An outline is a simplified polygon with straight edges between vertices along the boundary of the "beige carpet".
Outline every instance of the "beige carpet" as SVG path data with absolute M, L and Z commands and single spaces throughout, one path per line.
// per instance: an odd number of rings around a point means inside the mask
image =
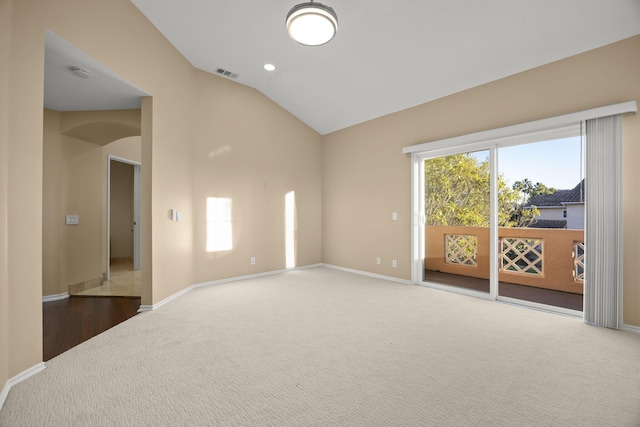
M 326 268 L 315 268 L 195 290 L 155 311 L 139 315 L 48 362 L 48 369 L 13 387 L 0 416 L 1 426 L 396 426 L 640 426 L 640 335 L 587 326 L 578 320 L 429 289 L 380 280 Z

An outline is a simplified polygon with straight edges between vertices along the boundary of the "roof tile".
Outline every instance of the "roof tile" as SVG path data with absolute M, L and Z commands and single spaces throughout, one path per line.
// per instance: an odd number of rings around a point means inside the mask
M 566 203 L 577 203 L 584 202 L 585 181 L 584 179 L 572 189 L 566 190 L 557 190 L 555 193 L 549 194 L 538 195 L 531 198 L 525 207 L 538 206 L 536 207 L 553 206 L 561 206 Z

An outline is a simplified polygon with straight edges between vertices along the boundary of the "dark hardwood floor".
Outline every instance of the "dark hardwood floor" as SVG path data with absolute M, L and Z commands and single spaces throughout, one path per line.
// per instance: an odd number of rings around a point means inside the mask
M 136 315 L 142 299 L 138 297 L 72 297 L 62 300 L 43 303 L 43 360 L 46 361 L 128 319 Z

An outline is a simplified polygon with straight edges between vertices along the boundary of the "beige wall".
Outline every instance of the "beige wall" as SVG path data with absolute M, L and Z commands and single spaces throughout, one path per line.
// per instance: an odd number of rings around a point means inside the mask
M 103 149 L 105 164 L 109 155 L 117 157 L 126 160 L 141 164 L 141 136 L 132 136 L 117 140 L 104 146 Z
M 402 147 L 421 143 L 631 100 L 640 101 L 640 35 L 630 39 L 478 87 L 327 135 L 324 139 L 323 192 L 323 258 L 325 262 L 410 280 L 410 251 L 411 233 L 410 210 L 410 156 L 401 154 Z M 640 281 L 635 270 L 635 247 L 640 238 L 640 224 L 637 220 L 640 198 L 636 183 L 640 180 L 640 170 L 634 165 L 640 156 L 640 115 L 629 115 L 623 119 L 624 191 L 624 320 L 627 324 L 640 325 Z M 399 211 L 399 221 L 391 222 L 391 211 Z M 398 270 L 392 269 L 389 262 L 393 258 L 398 259 Z M 375 264 L 376 255 L 382 257 L 381 267 Z
M 141 160 L 146 166 L 141 168 L 140 186 L 141 188 L 140 212 L 141 226 L 140 258 L 141 268 L 141 301 L 147 304 L 153 301 L 153 255 L 152 232 L 152 203 L 151 196 L 153 187 L 152 183 L 153 137 L 153 101 L 152 97 L 148 96 L 141 99 L 141 130 L 142 128 L 140 151 Z
M 321 136 L 255 90 L 204 72 L 198 72 L 198 93 L 195 116 L 197 132 L 193 147 L 194 187 L 194 237 L 195 283 L 285 268 L 285 194 L 295 190 L 298 216 L 297 251 L 297 266 L 321 263 Z M 233 251 L 206 253 L 206 197 L 232 198 Z M 250 265 L 251 256 L 256 257 L 256 265 Z
M 5 0 L 2 5 L 4 10 L 10 9 L 10 30 L 2 30 L 9 39 L 10 51 L 0 63 L 0 68 L 4 68 L 10 79 L 7 97 L 2 97 L 2 103 L 6 103 L 7 115 L 6 130 L 0 137 L 4 138 L 7 149 L 3 171 L 6 175 L 6 197 L 0 204 L 6 206 L 7 235 L 2 245 L 6 247 L 8 295 L 4 312 L 7 319 L 7 337 L 0 347 L 6 350 L 7 375 L 12 376 L 42 361 L 42 323 L 41 296 L 42 264 L 40 260 L 42 252 L 42 181 L 43 65 L 43 40 L 44 28 L 40 27 L 38 33 L 39 37 L 27 30 L 30 26 L 26 21 L 28 14 L 24 9 L 25 2 Z M 6 378 L 0 378 L 0 384 L 4 384 Z
M 110 179 L 110 240 L 110 259 L 127 258 L 133 260 L 133 235 L 132 231 L 133 227 L 134 167 L 133 165 L 113 160 L 111 160 Z
M 75 111 L 62 113 L 60 127 L 63 134 L 86 140 L 99 145 L 106 145 L 114 141 L 123 139 L 129 137 L 140 135 L 140 124 L 141 118 L 139 109 L 128 109 L 126 110 Z
M 89 280 L 100 279 L 106 271 L 106 256 L 107 232 L 106 221 L 107 157 L 111 155 L 134 161 L 140 162 L 140 137 L 127 137 L 104 146 L 63 134 L 66 123 L 78 123 L 77 117 L 83 118 L 88 114 L 75 112 L 59 112 L 45 109 L 43 128 L 43 194 L 42 239 L 43 245 L 42 260 L 43 264 L 42 295 L 53 295 L 68 292 L 70 285 Z M 101 117 L 113 117 L 113 111 L 90 112 L 91 121 L 82 121 L 81 127 L 91 127 L 91 123 L 100 123 Z M 66 214 L 79 215 L 79 225 L 65 225 Z M 126 117 L 137 116 L 139 133 L 140 111 L 127 110 Z
M 42 289 L 43 295 L 53 295 L 65 292 L 62 286 L 63 281 L 62 277 L 63 257 L 62 223 L 63 219 L 62 186 L 64 166 L 64 147 L 60 133 L 60 113 L 50 110 L 44 110 L 43 133 L 43 230 L 42 237 L 43 247 L 42 258 L 43 266 Z
M 9 323 L 9 307 L 8 254 L 8 208 L 8 149 L 9 137 L 8 133 L 9 113 L 9 70 L 7 65 L 11 57 L 10 51 L 11 47 L 11 2 L 0 0 L 0 388 L 11 375 L 9 368 L 9 346 L 10 341 L 8 333 Z
M 102 277 L 103 267 L 101 230 L 101 224 L 104 219 L 103 201 L 101 189 L 103 185 L 104 179 L 102 172 L 102 151 L 100 146 L 80 140 L 76 140 L 79 150 L 65 159 L 63 175 L 62 192 L 63 217 L 68 214 L 79 215 L 79 225 L 67 225 L 63 223 L 63 251 L 66 255 L 62 275 L 64 284 L 68 285 Z M 65 137 L 65 145 L 71 142 Z
M 7 34 L 11 50 L 0 63 L 3 76 L 10 75 L 9 96 L 2 98 L 3 111 L 8 111 L 6 133 L 1 133 L 2 143 L 8 150 L 6 157 L 7 193 L 0 205 L 7 206 L 8 231 L 2 245 L 11 248 L 7 252 L 9 268 L 7 272 L 8 294 L 6 312 L 7 335 L 0 348 L 7 349 L 6 369 L 0 383 L 42 360 L 42 319 L 41 315 L 42 279 L 42 197 L 44 33 L 48 28 L 153 96 L 153 117 L 146 121 L 153 129 L 143 129 L 143 142 L 152 143 L 144 134 L 154 134 L 152 156 L 142 175 L 149 185 L 152 180 L 157 191 L 147 195 L 149 224 L 154 221 L 154 240 L 148 232 L 143 238 L 154 251 L 153 269 L 157 274 L 152 289 L 143 294 L 145 304 L 156 302 L 192 284 L 191 249 L 191 154 L 193 97 L 195 85 L 193 68 L 157 31 L 129 1 L 87 2 L 78 0 L 36 1 L 30 2 L 3 0 L 3 11 L 9 10 L 10 29 L 2 25 L 3 36 Z M 187 219 L 180 224 L 180 230 L 170 230 L 171 225 L 164 221 L 166 209 L 175 204 L 184 205 Z M 185 142 L 186 149 L 175 141 Z M 152 173 L 155 167 L 163 173 Z

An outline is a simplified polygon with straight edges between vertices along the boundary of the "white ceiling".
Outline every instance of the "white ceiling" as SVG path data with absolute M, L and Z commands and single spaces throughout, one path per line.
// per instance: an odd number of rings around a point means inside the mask
M 135 109 L 140 108 L 140 97 L 147 95 L 111 70 L 52 32 L 47 30 L 45 39 L 44 108 L 62 111 L 107 110 L 114 109 Z M 79 67 L 85 69 L 91 73 L 91 77 L 87 79 L 78 78 L 71 74 L 71 67 Z
M 179 51 L 197 68 L 210 72 L 223 68 L 238 74 L 237 82 L 257 89 L 320 133 L 324 134 L 432 100 L 626 38 L 640 34 L 640 0 L 385 0 L 321 0 L 337 12 L 339 24 L 337 36 L 327 45 L 316 47 L 301 46 L 288 38 L 284 25 L 287 12 L 300 0 L 131 0 Z M 262 69 L 265 63 L 275 64 L 277 69 L 271 73 Z

